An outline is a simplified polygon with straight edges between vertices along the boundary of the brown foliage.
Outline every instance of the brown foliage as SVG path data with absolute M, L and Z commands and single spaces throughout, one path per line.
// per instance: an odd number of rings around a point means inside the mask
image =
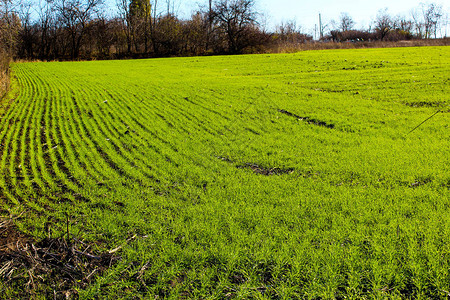
M 9 68 L 10 58 L 0 47 L 0 99 L 5 95 L 9 88 Z
M 279 45 L 276 47 L 272 48 L 270 52 L 277 53 L 290 53 L 308 50 L 344 49 L 374 48 L 406 47 L 435 46 L 450 46 L 450 38 L 445 38 L 443 39 L 421 40 L 386 41 L 373 41 L 351 42 L 350 41 L 344 42 L 310 42 L 298 44 L 291 44 Z

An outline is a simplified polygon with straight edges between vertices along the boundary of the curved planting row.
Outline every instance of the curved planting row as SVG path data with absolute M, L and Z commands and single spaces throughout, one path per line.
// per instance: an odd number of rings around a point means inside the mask
M 158 86 L 147 87 L 140 95 L 123 88 L 107 87 L 103 84 L 81 77 L 76 82 L 72 82 L 73 75 L 63 71 L 54 76 L 54 65 L 45 66 L 24 64 L 16 66 L 15 71 L 21 88 L 14 107 L 4 115 L 0 139 L 3 149 L 1 156 L 2 179 L 0 183 L 4 194 L 13 205 L 20 202 L 36 210 L 55 208 L 61 201 L 88 200 L 92 195 L 92 188 L 105 185 L 112 190 L 115 185 L 128 186 L 154 187 L 158 191 L 172 185 L 181 166 L 191 165 L 192 160 L 201 161 L 201 156 L 181 149 L 186 142 L 198 145 L 197 135 L 209 135 L 209 139 L 219 143 L 223 130 L 223 122 L 228 122 L 227 109 L 220 111 L 221 107 L 212 108 L 211 100 L 200 94 L 193 101 L 189 97 L 173 93 L 166 96 Z
M 450 289 L 449 255 L 450 223 L 448 200 L 448 113 L 443 109 L 448 93 L 448 58 L 440 63 L 423 61 L 421 51 L 433 58 L 449 57 L 447 47 L 428 49 L 398 49 L 306 52 L 298 54 L 69 63 L 29 63 L 13 65 L 19 89 L 13 103 L 0 119 L 0 200 L 4 214 L 26 211 L 25 217 L 17 223 L 37 237 L 62 236 L 93 242 L 89 247 L 108 249 L 121 257 L 120 262 L 103 273 L 88 274 L 92 284 L 78 289 L 80 298 L 136 297 L 187 298 L 343 298 L 348 296 L 386 298 L 438 298 Z M 415 64 L 405 66 L 405 59 Z

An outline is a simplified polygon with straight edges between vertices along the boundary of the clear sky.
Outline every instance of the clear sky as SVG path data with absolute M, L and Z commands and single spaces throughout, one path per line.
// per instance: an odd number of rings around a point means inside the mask
M 388 8 L 388 12 L 392 15 L 396 15 L 401 14 L 409 17 L 412 9 L 419 7 L 421 2 L 428 2 L 425 0 L 341 0 L 337 1 L 329 0 L 255 0 L 257 10 L 265 14 L 268 27 L 271 28 L 277 24 L 284 20 L 295 20 L 297 25 L 301 26 L 303 32 L 313 34 L 315 25 L 318 24 L 318 14 L 321 13 L 323 22 L 328 24 L 332 19 L 339 20 L 340 13 L 344 12 L 348 13 L 356 23 L 355 28 L 368 28 L 375 18 L 378 11 L 384 8 Z M 206 0 L 174 0 L 174 6 L 181 16 L 186 16 L 200 5 L 205 5 L 209 2 Z M 439 0 L 435 1 L 427 1 L 442 5 L 446 14 L 450 14 L 450 0 Z M 162 6 L 166 0 L 159 0 Z M 449 29 L 446 36 L 450 35 Z

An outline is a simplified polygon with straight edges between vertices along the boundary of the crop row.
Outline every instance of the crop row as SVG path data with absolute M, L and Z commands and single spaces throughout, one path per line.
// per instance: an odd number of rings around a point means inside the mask
M 135 294 L 180 298 L 183 294 L 190 298 L 259 297 L 288 298 L 364 296 L 387 297 L 438 297 L 450 288 L 449 258 L 450 216 L 448 202 L 449 172 L 447 106 L 449 57 L 447 47 L 436 48 L 309 52 L 287 55 L 186 58 L 125 61 L 15 64 L 13 69 L 19 88 L 15 100 L 0 122 L 0 177 L 1 199 L 5 213 L 26 210 L 26 217 L 21 227 L 39 237 L 50 235 L 52 230 L 65 235 L 65 212 L 70 220 L 70 232 L 108 248 L 121 246 L 121 262 L 102 275 L 83 292 L 85 298 Z M 432 118 L 408 134 L 416 126 L 433 114 Z

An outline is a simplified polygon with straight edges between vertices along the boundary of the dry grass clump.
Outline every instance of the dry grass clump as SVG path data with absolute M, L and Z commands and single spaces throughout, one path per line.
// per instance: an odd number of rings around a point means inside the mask
M 45 295 L 49 298 L 59 299 L 76 297 L 77 293 L 75 287 L 82 288 L 89 284 L 92 279 L 108 268 L 118 259 L 111 251 L 98 254 L 92 253 L 92 246 L 75 238 L 48 238 L 38 241 L 20 232 L 14 224 L 14 218 L 0 218 L 0 290 L 6 291 L 6 298 L 14 297 L 21 298 L 27 298 L 34 295 Z
M 0 47 L 0 98 L 1 98 L 5 95 L 9 88 L 9 68 L 10 58 Z

